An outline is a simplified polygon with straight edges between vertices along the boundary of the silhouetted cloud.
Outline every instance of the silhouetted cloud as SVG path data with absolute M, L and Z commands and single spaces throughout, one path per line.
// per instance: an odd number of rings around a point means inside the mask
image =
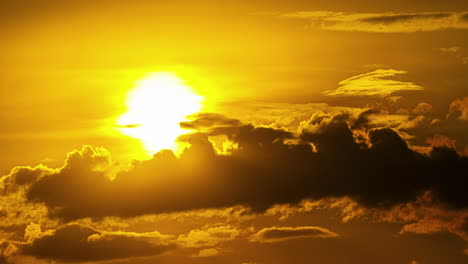
M 103 232 L 89 227 L 76 224 L 70 224 L 62 227 L 50 233 L 45 233 L 28 243 L 19 246 L 20 253 L 38 258 L 68 262 L 91 261 L 98 261 L 114 259 L 150 256 L 160 254 L 174 247 L 166 242 L 168 238 L 156 232 L 139 234 L 135 233 L 117 232 Z
M 468 13 L 464 13 L 460 18 L 465 21 L 468 22 Z
M 236 119 L 228 118 L 223 115 L 215 113 L 198 113 L 188 117 L 192 121 L 186 121 L 180 123 L 181 128 L 188 129 L 200 130 L 208 128 L 224 126 L 231 127 L 236 126 L 240 126 L 241 122 Z
M 255 211 L 263 211 L 276 204 L 297 203 L 304 199 L 320 199 L 330 197 L 350 197 L 366 207 L 388 207 L 414 199 L 423 191 L 432 190 L 443 202 L 458 208 L 466 207 L 468 203 L 465 193 L 466 178 L 460 176 L 460 172 L 468 170 L 468 160 L 451 148 L 435 147 L 427 155 L 411 150 L 398 133 L 390 128 L 372 128 L 367 131 L 359 130 L 359 141 L 349 121 L 349 115 L 323 115 L 317 114 L 302 125 L 302 131 L 299 136 L 285 130 L 247 125 L 230 127 L 215 127 L 205 132 L 194 133 L 184 137 L 192 145 L 178 159 L 171 151 L 161 151 L 150 160 L 137 163 L 131 170 L 119 172 L 113 180 L 109 175 L 111 169 L 110 156 L 107 151 L 87 146 L 83 150 L 70 153 L 63 167 L 29 182 L 25 192 L 29 202 L 46 204 L 50 215 L 65 219 L 110 216 L 132 216 L 153 213 L 176 212 L 206 208 L 218 208 L 240 205 L 251 207 Z M 229 155 L 217 154 L 209 137 L 223 135 L 238 145 Z
M 411 13 L 351 13 L 320 11 L 285 13 L 279 17 L 286 18 L 306 19 L 311 21 L 311 26 L 317 26 L 324 30 L 345 31 L 359 31 L 368 32 L 391 33 L 408 33 L 420 31 L 432 31 L 452 28 L 459 29 L 468 29 L 468 23 L 467 14 L 463 12 L 433 12 Z
M 250 237 L 250 242 L 257 242 L 266 243 L 279 242 L 293 239 L 308 238 L 331 238 L 339 236 L 335 233 L 323 228 L 312 226 L 302 226 L 300 227 L 275 227 L 265 228 L 259 231 Z
M 408 90 L 422 90 L 425 88 L 410 82 L 406 82 L 388 79 L 390 77 L 405 74 L 408 72 L 391 69 L 377 69 L 377 70 L 352 77 L 339 82 L 340 87 L 334 90 L 330 90 L 323 92 L 324 95 L 333 96 L 376 96 L 385 97 L 397 91 Z

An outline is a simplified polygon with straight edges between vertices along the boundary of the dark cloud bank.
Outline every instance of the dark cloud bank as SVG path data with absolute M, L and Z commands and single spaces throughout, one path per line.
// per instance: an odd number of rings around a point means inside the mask
M 145 236 L 132 234 L 121 234 L 117 233 L 113 234 L 107 234 L 90 227 L 76 224 L 70 224 L 59 228 L 52 233 L 47 235 L 43 235 L 29 243 L 24 244 L 19 246 L 21 253 L 44 259 L 50 259 L 68 262 L 96 261 L 157 255 L 174 247 L 174 246 L 164 242 L 163 239 L 156 237 L 151 237 L 152 241 L 145 240 Z
M 14 171 L 4 179 L 4 192 L 11 192 L 18 185 L 25 186 L 27 201 L 44 203 L 52 216 L 68 220 L 89 217 L 118 216 L 132 216 L 149 213 L 171 212 L 204 208 L 216 208 L 237 205 L 246 205 L 257 211 L 262 211 L 275 204 L 296 203 L 306 198 L 315 199 L 347 196 L 370 208 L 387 207 L 413 200 L 427 190 L 432 191 L 443 203 L 454 209 L 466 208 L 468 204 L 466 193 L 468 164 L 468 159 L 459 155 L 455 150 L 447 147 L 433 147 L 429 154 L 422 154 L 411 150 L 397 132 L 389 128 L 362 129 L 366 117 L 358 118 L 359 124 L 350 123 L 346 115 L 331 116 L 317 113 L 303 126 L 302 133 L 298 136 L 284 130 L 240 124 L 215 115 L 186 125 L 194 127 L 201 123 L 206 131 L 184 136 L 193 145 L 178 158 L 169 151 L 161 151 L 150 160 L 137 163 L 131 170 L 119 172 L 113 181 L 107 176 L 110 164 L 109 155 L 106 151 L 90 147 L 69 153 L 65 166 L 57 170 L 24 169 Z M 238 148 L 228 155 L 218 155 L 208 137 L 223 135 L 237 143 Z M 350 127 L 362 127 L 354 131 Z

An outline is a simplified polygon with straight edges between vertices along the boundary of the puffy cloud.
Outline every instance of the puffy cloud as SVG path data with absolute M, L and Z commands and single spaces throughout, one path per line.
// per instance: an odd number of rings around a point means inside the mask
M 186 247 L 195 247 L 193 248 L 202 247 L 212 247 L 217 245 L 222 242 L 229 241 L 233 240 L 239 237 L 240 231 L 235 227 L 227 225 L 229 226 L 215 226 L 192 230 L 187 234 L 180 235 L 177 239 L 178 243 Z
M 0 199 L 5 212 L 0 222 L 5 223 L 14 220 L 16 233 L 18 253 L 27 256 L 64 261 L 85 261 L 74 254 L 67 256 L 46 250 L 63 237 L 70 237 L 70 243 L 60 242 L 62 247 L 82 247 L 90 253 L 89 261 L 156 255 L 177 246 L 183 248 L 193 256 L 207 256 L 224 252 L 224 244 L 245 237 L 244 229 L 235 224 L 210 225 L 194 228 L 186 233 L 168 237 L 155 232 L 143 233 L 108 231 L 108 216 L 117 216 L 124 222 L 126 217 L 151 218 L 148 214 L 174 219 L 178 217 L 210 217 L 248 219 L 257 212 L 280 216 L 284 221 L 290 214 L 318 209 L 340 208 L 344 220 L 371 215 L 380 221 L 405 223 L 401 233 L 450 232 L 463 237 L 464 215 L 468 206 L 465 192 L 466 178 L 461 172 L 468 170 L 468 159 L 459 155 L 452 144 L 436 142 L 450 142 L 440 137 L 433 137 L 425 155 L 410 148 L 399 132 L 387 127 L 371 127 L 372 120 L 380 114 L 374 109 L 364 109 L 359 112 L 333 115 L 329 113 L 318 112 L 302 123 L 298 133 L 276 128 L 234 124 L 215 121 L 202 123 L 201 131 L 183 136 L 192 145 L 178 158 L 170 151 L 160 151 L 151 160 L 135 162 L 134 167 L 113 175 L 110 154 L 103 149 L 87 146 L 68 155 L 63 167 L 54 170 L 44 167 L 18 167 L 1 179 L 3 194 Z M 251 237 L 263 242 L 272 242 L 302 237 L 327 236 L 314 227 L 305 230 L 286 230 L 280 227 L 262 229 Z M 211 138 L 221 135 L 238 145 L 229 155 L 221 155 L 216 152 Z M 109 253 L 92 254 L 96 248 L 118 248 L 122 244 L 130 244 L 129 249 L 114 256 Z M 420 195 L 429 190 L 438 202 L 438 206 L 421 206 Z M 67 221 L 80 218 L 79 224 L 63 226 L 57 229 L 58 221 Z M 93 222 L 86 217 L 103 220 L 99 227 L 84 224 Z M 112 230 L 122 230 L 127 227 L 115 223 Z M 430 108 L 423 104 L 415 106 L 423 112 Z M 145 251 L 134 250 L 132 244 L 140 245 Z M 57 218 L 49 220 L 47 215 Z M 458 219 L 453 222 L 446 219 Z
M 90 227 L 76 224 L 70 224 L 61 227 L 51 232 L 45 232 L 28 243 L 18 244 L 19 254 L 32 256 L 41 259 L 47 259 L 68 262 L 91 261 L 97 261 L 126 258 L 149 256 L 160 254 L 175 247 L 167 242 L 168 237 L 162 235 L 157 232 L 145 233 L 107 232 L 100 231 Z
M 298 12 L 281 14 L 280 17 L 285 18 L 305 19 L 311 21 L 311 27 L 315 26 L 324 30 L 343 31 L 358 31 L 367 32 L 390 33 L 408 33 L 422 31 L 433 31 L 453 28 L 464 29 L 468 29 L 467 13 L 461 12 L 432 12 L 410 13 L 349 13 L 320 11 Z
M 399 234 L 411 233 L 424 234 L 430 234 L 444 232 L 455 234 L 468 243 L 468 209 L 455 209 L 440 202 L 433 192 L 428 191 L 423 194 L 414 201 L 395 206 L 388 210 L 372 210 L 367 212 L 375 221 L 403 223 L 403 226 Z
M 214 248 L 208 248 L 206 249 L 201 249 L 197 255 L 195 256 L 198 257 L 208 257 L 215 256 L 220 254 L 220 251 L 218 249 Z
M 47 174 L 54 173 L 56 170 L 47 167 L 42 165 L 39 165 L 35 167 L 25 166 L 18 166 L 12 169 L 10 173 L 0 178 L 0 187 L 3 194 L 11 193 L 16 191 L 23 186 L 30 184 L 36 181 L 40 178 Z
M 397 80 L 392 80 L 387 78 L 408 73 L 405 71 L 390 69 L 378 69 L 371 72 L 366 73 L 351 77 L 340 82 L 338 88 L 334 90 L 330 90 L 323 92 L 324 95 L 333 96 L 376 96 L 385 97 L 397 91 L 410 90 L 416 91 L 419 90 L 423 90 L 424 88 L 411 82 L 405 82 Z
M 420 114 L 418 115 L 430 113 L 431 112 L 433 107 L 432 106 L 431 104 L 424 102 L 420 102 L 422 103 L 418 103 L 412 111 L 415 114 Z
M 468 121 L 468 97 L 463 97 L 465 98 L 459 98 L 453 101 L 450 105 L 449 113 L 448 113 L 447 117 L 453 119 L 457 119 L 465 121 Z
M 456 148 L 456 140 L 450 139 L 449 137 L 442 135 L 437 134 L 432 137 L 427 139 L 426 141 L 430 146 L 435 147 L 442 147 L 454 149 Z
M 250 242 L 257 242 L 266 243 L 279 242 L 293 239 L 308 238 L 331 238 L 339 236 L 335 233 L 323 228 L 312 226 L 302 226 L 300 227 L 273 227 L 265 228 L 259 231 L 250 237 Z

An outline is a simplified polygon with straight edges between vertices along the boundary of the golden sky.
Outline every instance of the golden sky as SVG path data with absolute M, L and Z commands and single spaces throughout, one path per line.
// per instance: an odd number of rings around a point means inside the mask
M 460 0 L 436 1 L 350 1 L 340 0 L 318 1 L 295 0 L 285 1 L 122 1 L 0 0 L 0 175 L 0 263 L 142 263 L 270 264 L 301 263 L 348 264 L 360 263 L 409 264 L 464 263 L 468 262 L 468 79 L 468 2 Z

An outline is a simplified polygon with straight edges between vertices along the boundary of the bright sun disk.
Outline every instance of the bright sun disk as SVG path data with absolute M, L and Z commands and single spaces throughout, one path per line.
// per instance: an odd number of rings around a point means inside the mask
M 117 123 L 120 127 L 119 130 L 124 134 L 141 140 L 148 154 L 153 154 L 162 149 L 169 149 L 176 150 L 177 146 L 175 142 L 178 136 L 187 133 L 187 130 L 181 129 L 179 123 L 186 120 L 186 116 L 199 112 L 202 108 L 203 97 L 196 94 L 190 86 L 186 85 L 184 81 L 176 75 L 171 73 L 154 73 L 138 81 L 136 87 L 130 91 L 127 95 L 126 103 L 127 111 L 117 119 Z

